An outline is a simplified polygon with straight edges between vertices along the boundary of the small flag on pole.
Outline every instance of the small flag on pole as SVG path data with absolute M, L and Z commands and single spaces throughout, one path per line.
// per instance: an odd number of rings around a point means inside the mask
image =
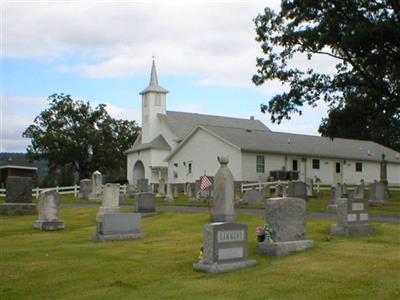
M 212 183 L 209 178 L 205 175 L 204 175 L 201 180 L 200 187 L 201 190 L 205 190 L 211 186 L 212 184 Z

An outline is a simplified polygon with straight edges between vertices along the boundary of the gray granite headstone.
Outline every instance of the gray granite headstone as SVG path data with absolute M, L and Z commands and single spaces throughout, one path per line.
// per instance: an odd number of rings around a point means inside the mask
M 312 178 L 307 178 L 306 181 L 306 196 L 309 197 L 313 197 L 314 189 L 314 183 Z M 306 199 L 308 198 L 304 198 L 302 197 L 300 198 Z
M 127 187 L 127 193 L 128 197 L 134 197 L 136 193 L 137 189 L 136 191 L 136 185 L 132 184 L 128 184 Z
M 178 191 L 179 191 L 177 186 L 173 186 L 173 195 L 175 198 L 179 197 L 179 195 Z
M 356 186 L 353 192 L 352 197 L 353 198 L 363 199 L 364 197 L 364 189 L 365 187 L 364 182 L 365 181 L 361 180 L 360 185 Z
M 248 232 L 247 225 L 232 223 L 213 223 L 205 225 L 203 251 L 203 259 L 199 262 L 193 265 L 193 270 L 203 271 L 215 274 L 223 273 L 245 268 L 256 264 L 256 261 L 248 259 Z
M 165 198 L 164 199 L 165 202 L 173 202 L 174 200 L 174 198 L 172 192 L 172 186 L 171 184 L 167 184 L 167 194 Z
M 139 213 L 152 213 L 156 212 L 156 201 L 154 193 L 150 193 L 149 192 L 145 193 L 140 193 L 137 195 L 136 210 Z
M 119 184 L 114 184 L 108 183 L 104 185 L 104 188 L 102 196 L 102 204 L 100 208 L 99 209 L 99 215 L 106 213 L 115 213 L 119 212 L 119 208 L 120 186 Z
M 81 199 L 89 199 L 92 191 L 92 181 L 89 179 L 82 179 L 81 181 L 80 179 L 79 197 Z
M 141 230 L 141 213 L 105 213 L 100 216 L 97 220 L 96 234 L 92 237 L 94 241 L 112 241 L 134 239 L 138 239 L 143 237 Z
M 159 181 L 158 194 L 162 196 L 166 195 L 165 194 L 165 179 L 163 178 L 162 177 Z
M 92 188 L 90 196 L 90 199 L 95 200 L 100 200 L 102 196 L 102 174 L 98 171 L 96 171 L 92 173 L 92 178 L 91 180 L 92 184 Z
M 217 157 L 220 164 L 220 167 L 215 176 L 214 181 L 214 189 L 213 206 L 214 208 L 211 212 L 211 217 L 213 222 L 235 222 L 234 203 L 234 181 L 233 176 L 228 166 L 229 159 L 226 157 Z
M 369 187 L 369 205 L 372 206 L 384 206 L 388 200 L 387 183 L 382 181 L 377 182 L 375 181 L 376 182 L 370 184 Z
M 142 179 L 138 179 L 137 183 L 138 187 L 138 191 L 141 192 L 148 192 L 149 190 L 148 186 L 149 184 L 148 185 L 148 180 L 143 178 Z
M 246 203 L 255 205 L 262 204 L 264 199 L 262 191 L 253 190 L 249 190 L 245 192 L 244 202 Z
M 32 181 L 31 177 L 8 176 L 6 180 L 6 192 L 5 203 L 32 203 Z
M 337 208 L 337 200 L 343 197 L 343 190 L 344 190 L 341 184 L 340 183 L 336 183 L 338 184 L 332 186 L 331 189 L 331 205 L 330 203 L 327 207 L 328 212 L 330 212 L 335 213 Z
M 307 199 L 307 187 L 305 183 L 301 181 L 290 181 L 288 185 L 288 197 L 292 197 L 304 199 Z
M 0 214 L 7 215 L 31 215 L 36 214 L 36 204 L 32 204 L 32 178 L 30 177 L 8 176 L 6 180 L 6 192 L 5 203 L 0 205 Z
M 40 193 L 39 204 L 39 218 L 34 222 L 33 227 L 44 231 L 48 231 L 63 230 L 64 228 L 64 222 L 60 218 L 60 212 L 59 195 L 57 191 L 53 189 L 47 190 Z
M 337 235 L 357 237 L 373 234 L 374 230 L 374 227 L 368 223 L 369 216 L 368 215 L 368 201 L 365 199 L 347 198 L 342 198 L 338 200 L 337 215 L 337 224 L 331 226 L 331 235 Z
M 306 203 L 304 199 L 287 197 L 285 198 L 273 198 L 266 201 L 267 205 L 266 210 L 266 221 L 269 225 L 270 229 L 270 233 L 273 243 L 262 242 L 257 244 L 257 252 L 262 255 L 281 256 L 287 255 L 293 252 L 305 250 L 314 246 L 314 242 L 310 240 L 306 240 Z

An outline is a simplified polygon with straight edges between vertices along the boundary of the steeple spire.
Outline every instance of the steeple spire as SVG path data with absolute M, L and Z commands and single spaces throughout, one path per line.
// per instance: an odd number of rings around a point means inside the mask
M 141 95 L 145 94 L 149 92 L 164 93 L 168 93 L 168 90 L 167 90 L 160 86 L 158 82 L 158 78 L 156 68 L 154 57 L 153 55 L 152 67 L 151 70 L 151 74 L 150 79 L 149 86 L 140 93 Z

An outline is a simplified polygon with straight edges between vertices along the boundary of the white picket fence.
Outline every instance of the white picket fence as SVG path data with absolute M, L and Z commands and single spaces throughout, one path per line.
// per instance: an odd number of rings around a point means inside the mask
M 79 192 L 79 185 L 75 185 L 71 186 L 61 186 L 41 188 L 37 187 L 32 189 L 32 196 L 38 199 L 41 192 L 45 190 L 54 189 L 60 194 L 73 194 L 75 198 L 76 197 L 78 196 Z M 120 193 L 126 194 L 127 192 L 127 186 L 125 185 L 120 185 Z M 0 189 L 0 197 L 5 197 L 6 191 L 6 189 Z M 103 184 L 102 187 L 103 189 Z
M 288 185 L 288 181 L 278 181 L 280 180 L 273 182 L 263 182 L 245 183 L 247 184 L 242 183 L 241 186 L 241 192 L 243 193 L 246 191 L 255 189 L 253 190 L 256 190 L 261 191 L 264 187 L 268 186 L 271 188 L 280 185 L 285 186 L 283 185 Z

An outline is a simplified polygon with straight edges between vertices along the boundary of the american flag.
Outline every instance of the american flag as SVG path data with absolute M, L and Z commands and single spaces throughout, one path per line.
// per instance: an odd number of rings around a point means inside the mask
M 200 187 L 201 190 L 205 190 L 211 186 L 212 184 L 212 183 L 208 177 L 207 176 L 203 176 L 201 180 Z

